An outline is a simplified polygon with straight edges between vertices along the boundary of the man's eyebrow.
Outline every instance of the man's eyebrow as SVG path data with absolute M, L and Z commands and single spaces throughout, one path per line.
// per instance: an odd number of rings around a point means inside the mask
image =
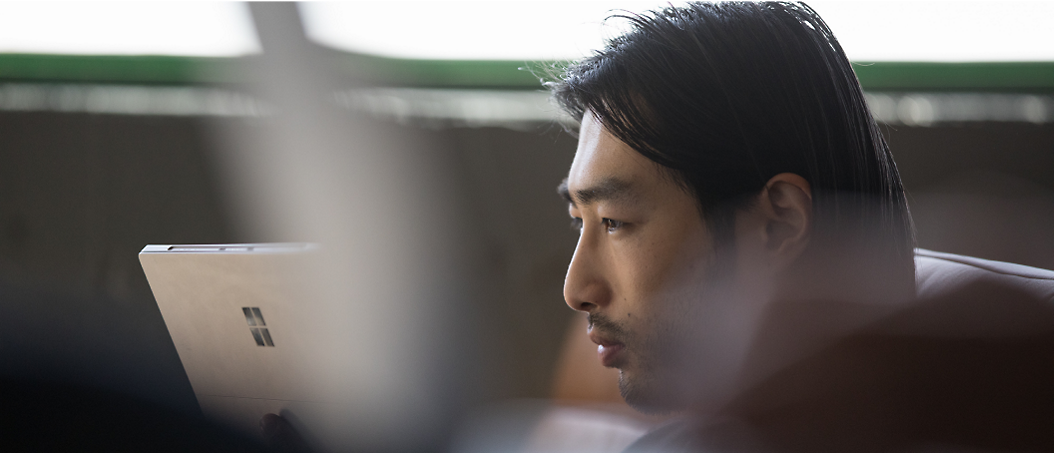
M 572 194 L 569 189 L 566 178 L 559 186 L 557 190 L 561 197 L 573 206 L 586 205 L 601 201 L 613 200 L 623 198 L 628 195 L 631 184 L 623 180 L 616 178 L 608 178 L 595 185 L 576 191 Z

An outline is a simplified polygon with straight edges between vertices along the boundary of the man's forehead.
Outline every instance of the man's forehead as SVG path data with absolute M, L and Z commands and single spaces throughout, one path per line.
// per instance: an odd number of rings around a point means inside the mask
M 652 163 L 628 145 L 606 131 L 588 111 L 583 120 L 579 136 L 579 143 L 567 179 L 567 184 L 571 190 L 599 185 L 616 179 L 629 182 L 646 177 Z
M 568 175 L 561 186 L 561 193 L 570 201 L 574 203 L 587 204 L 599 198 L 611 198 L 607 195 L 628 192 L 634 185 L 638 185 L 639 176 L 633 174 L 633 166 L 627 164 L 628 159 L 616 155 L 620 151 L 607 147 L 590 147 L 579 149 Z

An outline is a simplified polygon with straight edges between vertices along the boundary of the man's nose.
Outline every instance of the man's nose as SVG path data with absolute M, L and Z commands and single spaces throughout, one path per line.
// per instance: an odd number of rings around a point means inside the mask
M 610 300 L 610 288 L 604 275 L 602 261 L 596 252 L 584 242 L 584 238 L 580 238 L 566 275 L 564 286 L 564 295 L 565 301 L 572 309 L 589 313 L 600 307 L 606 306 Z

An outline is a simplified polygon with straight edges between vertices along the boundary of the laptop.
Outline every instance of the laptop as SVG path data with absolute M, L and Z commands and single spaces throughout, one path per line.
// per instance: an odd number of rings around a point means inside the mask
M 328 312 L 325 302 L 310 294 L 307 279 L 313 266 L 317 247 L 307 244 L 223 244 L 215 245 L 147 245 L 139 254 L 140 262 L 204 416 L 250 435 L 262 436 L 258 423 L 265 413 L 277 413 L 288 419 L 305 438 L 326 450 L 341 450 L 353 446 L 354 431 L 345 426 L 354 423 L 352 385 L 345 379 L 347 360 L 342 360 L 342 333 Z

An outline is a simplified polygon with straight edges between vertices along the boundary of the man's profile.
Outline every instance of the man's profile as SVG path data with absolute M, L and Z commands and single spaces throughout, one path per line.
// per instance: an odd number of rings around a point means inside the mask
M 597 344 L 601 363 L 620 370 L 619 388 L 625 401 L 642 412 L 684 412 L 748 423 L 712 433 L 713 444 L 736 452 L 764 438 L 768 450 L 837 451 L 910 448 L 931 444 L 1006 446 L 1007 433 L 993 429 L 985 435 L 942 414 L 935 421 L 903 423 L 907 414 L 941 409 L 904 396 L 958 372 L 959 363 L 941 361 L 976 345 L 956 338 L 934 343 L 921 340 L 947 316 L 962 318 L 954 304 L 917 302 L 913 228 L 903 185 L 888 147 L 868 109 L 853 69 L 829 27 L 804 3 L 696 3 L 628 17 L 633 28 L 590 57 L 571 65 L 550 88 L 556 101 L 580 123 L 578 148 L 566 181 L 559 187 L 580 237 L 565 280 L 564 297 L 569 307 L 588 314 L 590 339 Z M 710 428 L 679 426 L 645 438 L 630 449 L 695 450 L 702 445 L 688 440 Z M 977 381 L 959 380 L 964 395 L 989 392 L 1010 381 L 986 377 Z M 1015 440 L 1043 446 L 1031 430 Z M 1040 306 L 1031 301 L 1011 305 L 1024 312 Z M 1050 335 L 1037 340 L 1050 353 Z M 907 352 L 933 349 L 925 358 Z M 1033 372 L 1050 373 L 1051 367 L 1038 366 Z M 1012 414 L 1024 420 L 1031 411 Z
M 894 274 L 909 286 L 914 275 L 911 225 L 902 186 L 891 155 L 863 101 L 862 92 L 849 63 L 826 24 L 808 6 L 777 3 L 694 4 L 633 18 L 634 30 L 612 41 L 604 50 L 572 67 L 554 89 L 555 98 L 582 122 L 579 149 L 562 192 L 582 233 L 565 285 L 565 297 L 572 308 L 588 312 L 606 364 L 622 370 L 622 391 L 628 402 L 643 409 L 677 410 L 700 385 L 675 378 L 696 365 L 675 363 L 686 355 L 677 345 L 705 343 L 699 319 L 718 316 L 725 323 L 750 316 L 744 303 L 775 297 L 780 281 L 810 247 L 839 235 L 858 239 L 866 226 L 884 255 L 876 259 L 900 269 Z M 741 304 L 717 302 L 733 297 Z M 706 314 L 698 310 L 733 310 Z

